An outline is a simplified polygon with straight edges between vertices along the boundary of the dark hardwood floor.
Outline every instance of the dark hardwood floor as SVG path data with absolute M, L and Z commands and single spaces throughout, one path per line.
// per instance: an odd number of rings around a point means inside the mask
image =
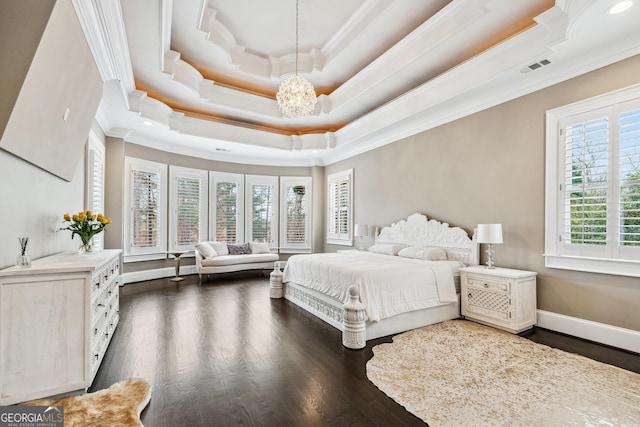
M 372 347 L 383 342 L 391 342 L 390 337 L 369 341 L 366 348 L 358 352 L 342 347 L 340 332 L 287 301 L 270 299 L 268 278 L 252 272 L 221 275 L 201 284 L 196 276 L 186 276 L 186 280 L 178 283 L 163 279 L 127 285 L 121 288 L 120 322 L 90 391 L 96 391 L 128 378 L 143 378 L 151 384 L 153 394 L 149 404 L 142 414 L 142 420 L 146 427 L 175 426 L 409 426 L 425 424 L 376 388 L 366 377 L 366 362 L 373 356 Z M 640 373 L 640 355 L 623 352 L 536 328 L 524 336 L 536 341 L 586 355 Z

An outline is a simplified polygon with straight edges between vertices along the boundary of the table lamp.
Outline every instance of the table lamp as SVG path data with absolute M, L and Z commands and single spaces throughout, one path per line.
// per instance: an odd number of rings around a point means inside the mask
M 355 227 L 355 231 L 354 235 L 359 239 L 358 249 L 363 251 L 363 238 L 367 236 L 368 236 L 368 225 L 364 224 L 356 224 Z
M 478 224 L 477 237 L 478 242 L 481 243 L 487 244 L 487 253 L 488 257 L 487 262 L 487 267 L 490 269 L 494 269 L 493 254 L 494 253 L 493 244 L 503 244 L 502 229 L 502 224 Z

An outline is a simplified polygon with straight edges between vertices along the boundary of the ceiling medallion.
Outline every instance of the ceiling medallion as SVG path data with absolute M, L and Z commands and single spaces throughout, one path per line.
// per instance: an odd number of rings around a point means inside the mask
M 284 116 L 291 118 L 301 117 L 309 115 L 314 109 L 317 99 L 313 85 L 301 76 L 298 76 L 298 0 L 296 0 L 296 47 L 295 70 L 295 75 L 284 81 L 280 86 L 276 95 L 277 102 L 280 110 Z

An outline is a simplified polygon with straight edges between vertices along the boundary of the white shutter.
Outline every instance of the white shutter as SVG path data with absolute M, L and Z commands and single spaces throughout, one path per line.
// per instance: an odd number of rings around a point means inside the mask
M 623 111 L 619 116 L 619 151 L 618 159 L 620 206 L 620 246 L 640 247 L 640 113 L 639 102 L 623 104 Z M 632 109 L 624 108 L 628 106 Z
M 127 172 L 127 182 L 125 198 L 127 206 L 125 212 L 127 228 L 125 236 L 125 256 L 130 256 L 127 260 L 155 259 L 166 256 L 167 246 L 167 166 L 159 163 L 126 157 L 124 162 Z
M 215 172 L 211 172 L 210 177 L 211 198 L 210 196 L 211 210 L 210 240 L 231 243 L 241 243 L 244 239 L 242 226 L 244 223 L 244 175 L 240 174 L 235 174 Z
M 311 202 L 312 192 L 311 183 L 312 181 L 310 177 L 281 177 L 281 219 L 280 252 L 311 252 Z
M 546 194 L 545 249 L 545 266 L 553 268 L 562 268 L 613 274 L 640 276 L 640 86 L 598 97 L 547 112 L 547 168 L 556 167 L 556 176 L 547 174 Z M 555 192 L 557 198 L 551 197 L 551 191 Z M 555 127 L 555 132 L 550 132 Z
M 107 215 L 104 209 L 104 172 L 105 168 L 104 155 L 104 146 L 99 142 L 98 137 L 91 130 L 87 147 L 87 167 L 86 198 L 87 202 L 85 210 L 90 210 L 95 214 L 101 213 Z M 94 236 L 92 240 L 92 245 L 95 250 L 99 250 L 104 249 L 104 235 L 105 231 Z
M 328 225 L 327 242 L 332 244 L 349 245 L 353 245 L 352 236 L 352 185 L 353 169 L 330 175 L 327 177 L 328 192 Z
M 159 247 L 161 227 L 159 222 L 160 216 L 160 175 L 156 173 L 138 170 L 134 170 L 133 173 L 132 227 L 133 225 L 132 238 L 132 246 L 135 248 L 152 248 Z
M 170 219 L 170 251 L 189 251 L 194 249 L 196 243 L 207 239 L 207 220 L 206 216 L 207 210 L 207 195 L 208 171 L 172 166 L 170 166 L 170 211 L 172 215 Z
M 590 119 L 567 124 L 564 128 L 565 142 L 565 152 L 564 183 L 565 187 L 564 222 L 564 239 L 566 245 L 605 245 L 607 240 L 607 213 L 608 177 L 610 164 L 609 157 L 610 125 L 608 116 L 597 116 Z
M 262 176 L 246 175 L 246 206 L 248 207 L 249 213 L 246 218 L 246 228 L 248 235 L 247 240 L 254 242 L 266 242 L 273 248 L 278 246 L 278 215 L 276 202 L 278 193 L 277 188 L 278 176 Z

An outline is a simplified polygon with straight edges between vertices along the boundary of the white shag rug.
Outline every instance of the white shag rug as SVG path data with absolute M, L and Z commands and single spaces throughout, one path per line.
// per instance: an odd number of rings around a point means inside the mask
M 452 320 L 407 332 L 393 338 L 393 343 L 386 343 L 373 347 L 374 356 L 367 364 L 367 376 L 379 389 L 432 427 L 449 426 L 640 426 L 640 375 L 577 355 L 551 348 L 499 330 L 463 320 Z

